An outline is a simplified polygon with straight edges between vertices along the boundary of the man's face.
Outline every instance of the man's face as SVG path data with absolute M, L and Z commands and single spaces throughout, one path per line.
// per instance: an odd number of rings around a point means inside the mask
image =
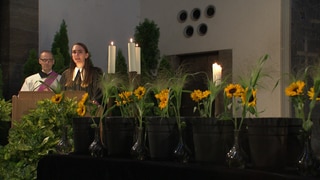
M 41 66 L 43 71 L 47 73 L 51 71 L 52 69 L 52 67 L 54 63 L 53 55 L 52 54 L 47 52 L 43 52 L 43 54 L 42 52 L 39 59 L 39 63 Z

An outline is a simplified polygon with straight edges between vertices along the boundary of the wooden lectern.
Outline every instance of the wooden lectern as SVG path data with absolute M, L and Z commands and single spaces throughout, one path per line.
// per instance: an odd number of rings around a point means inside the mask
M 20 91 L 18 95 L 13 95 L 12 98 L 12 121 L 20 121 L 23 115 L 24 115 L 28 114 L 30 110 L 36 108 L 37 104 L 38 101 L 46 99 L 51 99 L 51 98 L 54 94 L 53 92 L 49 91 L 38 92 L 34 91 Z M 76 97 L 78 101 L 82 98 L 82 95 L 86 92 L 82 91 L 64 91 L 64 96 L 67 97 L 71 98 Z

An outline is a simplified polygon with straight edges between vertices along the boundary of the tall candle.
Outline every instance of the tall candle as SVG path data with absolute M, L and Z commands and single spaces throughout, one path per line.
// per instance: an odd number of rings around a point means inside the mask
M 116 57 L 116 47 L 113 43 L 113 42 L 110 43 L 112 44 L 108 46 L 108 72 L 109 74 L 114 73 L 115 73 L 115 69 Z
M 221 77 L 222 67 L 216 63 L 215 63 L 213 64 L 212 65 L 212 70 L 213 78 L 213 82 L 217 83 L 215 84 L 218 85 L 221 83 Z
M 131 37 L 129 44 L 128 42 L 128 68 L 129 72 L 137 71 L 136 70 L 135 63 L 136 59 L 135 61 L 136 58 L 135 55 L 136 57 L 135 52 L 135 42 L 134 44 L 132 39 Z
M 138 45 L 137 43 L 135 48 L 136 58 L 136 62 L 135 60 L 136 64 L 135 63 L 137 74 L 141 74 L 141 49 Z

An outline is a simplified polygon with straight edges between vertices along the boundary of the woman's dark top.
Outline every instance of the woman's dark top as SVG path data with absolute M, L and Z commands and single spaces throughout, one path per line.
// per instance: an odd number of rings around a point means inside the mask
M 88 93 L 89 95 L 90 100 L 94 100 L 101 104 L 102 96 L 101 88 L 100 83 L 101 78 L 103 74 L 102 70 L 100 68 L 96 67 L 91 67 L 92 78 L 91 82 L 93 83 L 87 84 L 89 85 L 85 87 L 81 86 L 81 83 L 76 83 L 76 80 L 71 82 L 71 84 L 67 86 L 66 83 L 69 78 L 72 79 L 73 77 L 71 76 L 70 78 L 70 69 L 65 70 L 62 74 L 60 81 L 62 89 L 66 91 L 84 91 Z

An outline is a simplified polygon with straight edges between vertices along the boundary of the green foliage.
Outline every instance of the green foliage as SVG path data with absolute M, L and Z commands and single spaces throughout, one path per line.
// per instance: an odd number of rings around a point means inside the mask
M 165 74 L 169 73 L 170 76 L 172 76 L 172 75 L 174 71 L 173 71 L 171 66 L 169 62 L 167 57 L 163 56 L 161 59 L 158 69 L 158 74 Z
M 117 53 L 116 60 L 116 73 L 120 74 L 124 76 L 127 76 L 128 72 L 127 74 L 128 69 L 127 71 L 127 66 L 125 57 L 124 57 L 122 52 L 120 48 Z
M 64 70 L 66 66 L 64 64 L 64 58 L 60 51 L 59 47 L 57 50 L 57 54 L 55 56 L 54 54 L 55 63 L 53 67 L 53 70 L 58 73 L 61 74 Z
M 158 48 L 158 44 L 160 35 L 160 31 L 156 24 L 152 21 L 146 19 L 136 27 L 134 37 L 136 42 L 141 48 L 141 73 L 144 74 L 149 74 L 151 73 L 146 71 L 151 71 L 157 69 L 158 67 L 158 62 L 160 54 L 160 52 Z
M 61 53 L 64 61 L 64 66 L 69 66 L 70 60 L 69 47 L 69 43 L 67 31 L 67 26 L 65 22 L 65 20 L 63 20 L 60 26 L 60 29 L 58 33 L 57 31 L 54 37 L 54 40 L 52 44 L 51 50 L 54 56 L 59 55 L 59 53 Z M 63 67 L 62 69 L 58 69 L 57 72 L 58 72 L 62 71 Z
M 44 99 L 46 100 L 39 101 L 36 109 L 31 110 L 29 114 L 23 116 L 21 121 L 13 121 L 14 127 L 10 129 L 8 140 L 10 142 L 5 146 L 0 146 L 0 179 L 24 179 L 29 180 L 36 179 L 37 173 L 37 165 L 40 158 L 50 153 L 55 153 L 55 147 L 58 142 L 59 141 L 62 127 L 67 126 L 71 126 L 71 120 L 69 121 L 63 118 L 60 118 L 59 113 L 56 112 L 57 104 L 49 99 Z M 76 113 L 76 108 L 77 102 L 72 99 L 66 98 L 63 103 L 67 103 L 68 108 L 72 108 L 72 112 Z M 72 129 L 68 133 L 69 139 L 72 135 Z M 72 117 L 67 116 L 71 119 Z
M 0 99 L 0 121 L 10 121 L 11 119 L 12 105 L 11 100 L 7 101 L 4 99 Z
M 0 65 L 0 98 L 3 98 L 3 76 L 1 64 Z
M 37 52 L 36 51 L 35 49 L 31 49 L 29 52 L 29 56 L 25 64 L 24 65 L 23 74 L 24 72 L 24 78 L 26 78 L 26 77 L 39 72 L 41 70 L 41 66 L 39 65 Z

